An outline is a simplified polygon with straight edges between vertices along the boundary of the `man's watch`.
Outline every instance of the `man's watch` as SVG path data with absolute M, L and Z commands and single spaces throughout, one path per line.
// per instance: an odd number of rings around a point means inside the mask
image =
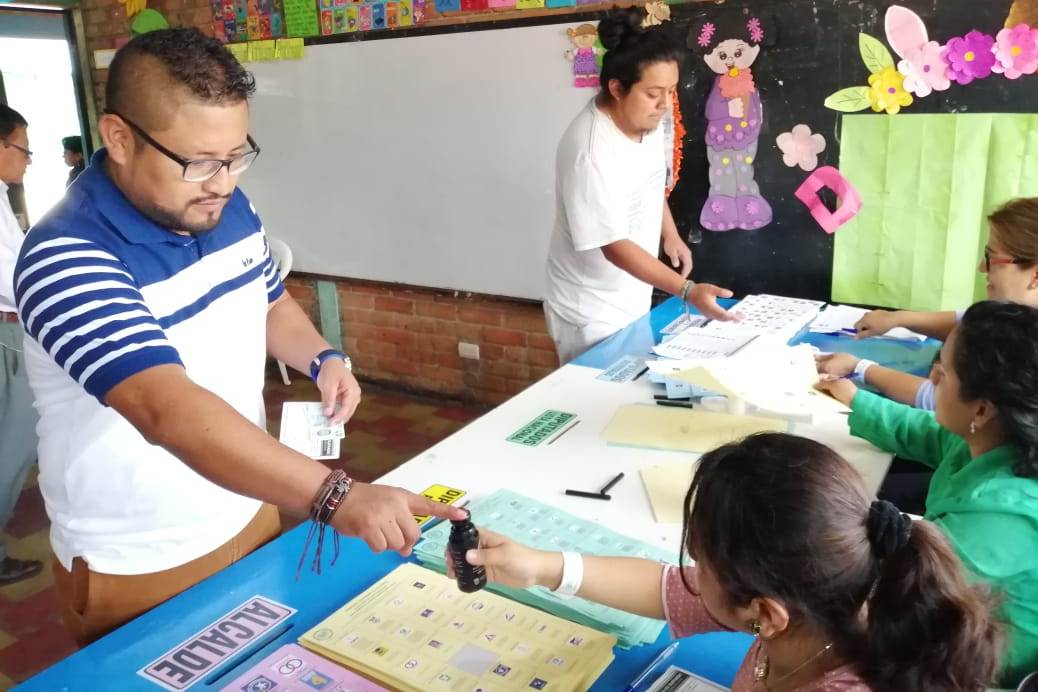
M 310 377 L 316 382 L 321 368 L 324 362 L 331 358 L 339 358 L 343 360 L 345 366 L 348 370 L 352 370 L 352 362 L 349 356 L 338 350 L 330 349 L 321 352 L 311 361 L 310 368 Z

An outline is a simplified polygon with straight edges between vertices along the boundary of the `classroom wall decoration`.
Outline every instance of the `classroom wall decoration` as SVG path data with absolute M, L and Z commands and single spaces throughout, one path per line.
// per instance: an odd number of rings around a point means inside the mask
M 827 107 L 843 112 L 853 112 L 868 109 L 893 115 L 913 103 L 913 93 L 920 98 L 948 89 L 953 82 L 962 87 L 997 74 L 1012 79 L 1034 74 L 1038 69 L 1038 30 L 1024 23 L 1005 28 L 995 36 L 976 29 L 951 38 L 942 46 L 929 38 L 925 23 L 917 14 L 905 7 L 894 5 L 886 10 L 885 27 L 887 40 L 902 59 L 896 66 L 889 51 L 878 39 L 864 33 L 859 36 L 861 56 L 870 74 L 867 87 L 848 87 L 833 94 L 824 102 Z
M 920 309 L 963 308 L 962 295 L 974 296 L 978 248 L 975 241 L 986 233 L 984 218 L 993 205 L 1016 195 L 1038 195 L 1038 152 L 1031 145 L 1038 132 L 1021 129 L 1021 123 L 994 117 L 990 138 L 982 128 L 976 142 L 964 136 L 970 116 L 1038 113 L 1038 76 L 1023 74 L 1014 80 L 995 72 L 966 86 L 921 79 L 922 75 L 940 76 L 940 72 L 923 70 L 930 56 L 953 39 L 977 30 L 996 39 L 1009 16 L 1011 29 L 1033 18 L 1021 13 L 1010 17 L 1010 7 L 1032 3 L 1009 0 L 941 0 L 788 0 L 773 17 L 776 42 L 762 50 L 751 71 L 765 111 L 753 176 L 773 211 L 772 223 L 758 230 L 716 233 L 699 223 L 703 207 L 712 192 L 707 174 L 707 132 L 700 119 L 717 77 L 692 49 L 682 68 L 681 107 L 686 117 L 683 175 L 668 199 L 680 232 L 693 243 L 696 280 L 724 285 L 739 294 L 767 293 L 886 306 L 910 304 Z M 825 139 L 826 147 L 817 154 L 817 167 L 834 166 L 863 199 L 859 213 L 831 234 L 822 229 L 809 208 L 795 195 L 810 172 L 786 165 L 787 151 L 777 143 L 780 134 L 791 133 L 799 123 Z M 851 85 L 867 86 L 868 70 L 863 67 L 859 34 L 867 34 L 886 46 L 913 102 L 894 117 L 867 107 L 862 115 L 850 116 L 823 106 L 827 97 Z M 868 122 L 912 120 L 920 115 L 963 118 L 958 143 L 946 129 L 924 136 L 925 148 L 895 130 L 845 131 L 853 118 Z M 888 10 L 893 4 L 911 12 L 927 31 L 923 41 L 916 31 L 915 53 L 887 34 Z M 673 4 L 672 19 L 686 34 L 719 12 L 713 5 Z M 957 167 L 956 195 L 966 186 L 978 188 L 959 200 L 954 223 L 949 225 L 948 201 L 935 190 L 949 180 L 951 167 Z M 728 0 L 725 10 L 750 13 L 772 5 L 756 0 Z M 836 193 L 825 186 L 815 195 L 824 210 L 837 212 Z M 913 268 L 920 284 L 930 278 L 935 287 L 905 287 Z M 947 247 L 965 242 L 965 256 L 948 254 Z M 991 155 L 973 155 L 972 147 L 991 147 Z M 895 210 L 899 203 L 913 212 L 909 218 Z M 882 180 L 901 187 L 885 191 Z M 882 242 L 883 258 L 874 255 Z
M 897 117 L 847 116 L 842 127 L 840 169 L 859 189 L 866 202 L 858 216 L 836 235 L 832 291 L 834 301 L 900 306 L 910 309 L 960 309 L 985 296 L 984 277 L 976 271 L 986 240 L 985 215 L 1012 197 L 1038 195 L 1038 114 L 939 113 L 903 115 Z
M 599 65 L 597 61 L 597 54 L 598 34 L 596 25 L 584 23 L 574 28 L 567 29 L 566 33 L 574 47 L 565 53 L 566 60 L 571 61 L 575 87 L 592 87 L 597 88 L 599 84 Z
M 710 194 L 703 206 L 700 216 L 700 224 L 708 230 L 759 229 L 772 221 L 771 205 L 762 197 L 754 175 L 754 163 L 757 155 L 759 134 L 763 125 L 763 109 L 760 93 L 755 85 L 752 68 L 763 46 L 772 42 L 773 29 L 766 17 L 754 13 L 728 12 L 695 23 L 688 35 L 688 46 L 703 56 L 704 63 L 717 75 L 706 103 L 707 154 Z

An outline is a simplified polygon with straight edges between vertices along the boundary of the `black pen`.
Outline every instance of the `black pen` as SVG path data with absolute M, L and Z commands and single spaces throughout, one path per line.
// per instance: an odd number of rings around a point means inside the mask
M 595 493 L 577 490 L 566 489 L 564 494 L 568 495 L 590 499 L 611 500 L 611 496 L 601 493 Z
M 690 400 L 656 400 L 655 403 L 660 406 L 671 407 L 689 408 L 690 409 L 695 407 L 695 404 Z

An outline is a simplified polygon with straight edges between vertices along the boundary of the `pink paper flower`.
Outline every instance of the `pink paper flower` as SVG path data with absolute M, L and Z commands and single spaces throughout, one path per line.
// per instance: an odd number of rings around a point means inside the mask
M 783 153 L 783 162 L 790 167 L 798 166 L 805 171 L 812 171 L 818 166 L 818 156 L 826 147 L 825 138 L 820 134 L 812 134 L 810 127 L 801 123 L 793 127 L 791 132 L 780 134 L 777 139 L 777 145 Z
M 709 46 L 711 40 L 716 30 L 715 24 L 707 21 L 702 27 L 698 40 L 698 45 L 705 48 L 705 47 Z
M 755 43 L 761 43 L 764 38 L 764 32 L 759 18 L 753 16 L 747 23 L 747 29 L 752 41 Z
M 934 91 L 944 91 L 950 87 L 951 82 L 946 72 L 946 66 L 942 57 L 942 47 L 935 41 L 930 41 L 910 52 L 898 64 L 897 69 L 905 77 L 904 84 L 905 90 L 919 97 L 926 97 Z
M 1004 74 L 1006 78 L 1016 79 L 1024 75 L 1034 74 L 1038 69 L 1038 29 L 1032 29 L 1026 24 L 1021 24 L 1009 29 L 1003 29 L 998 33 L 993 50 L 996 60 L 992 68 L 995 73 Z
M 995 41 L 992 36 L 974 30 L 960 38 L 954 38 L 949 41 L 942 51 L 942 56 L 947 66 L 947 76 L 961 85 L 966 85 L 977 79 L 983 79 L 989 77 L 995 64 L 995 55 L 993 51 Z

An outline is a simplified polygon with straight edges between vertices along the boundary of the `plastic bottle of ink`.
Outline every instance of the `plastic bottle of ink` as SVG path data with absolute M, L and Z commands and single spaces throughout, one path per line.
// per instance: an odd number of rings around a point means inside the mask
M 459 520 L 451 520 L 452 525 L 448 543 L 459 590 L 468 593 L 477 591 L 485 587 L 487 581 L 484 567 L 471 565 L 464 557 L 469 549 L 479 549 L 479 533 L 469 517 Z

